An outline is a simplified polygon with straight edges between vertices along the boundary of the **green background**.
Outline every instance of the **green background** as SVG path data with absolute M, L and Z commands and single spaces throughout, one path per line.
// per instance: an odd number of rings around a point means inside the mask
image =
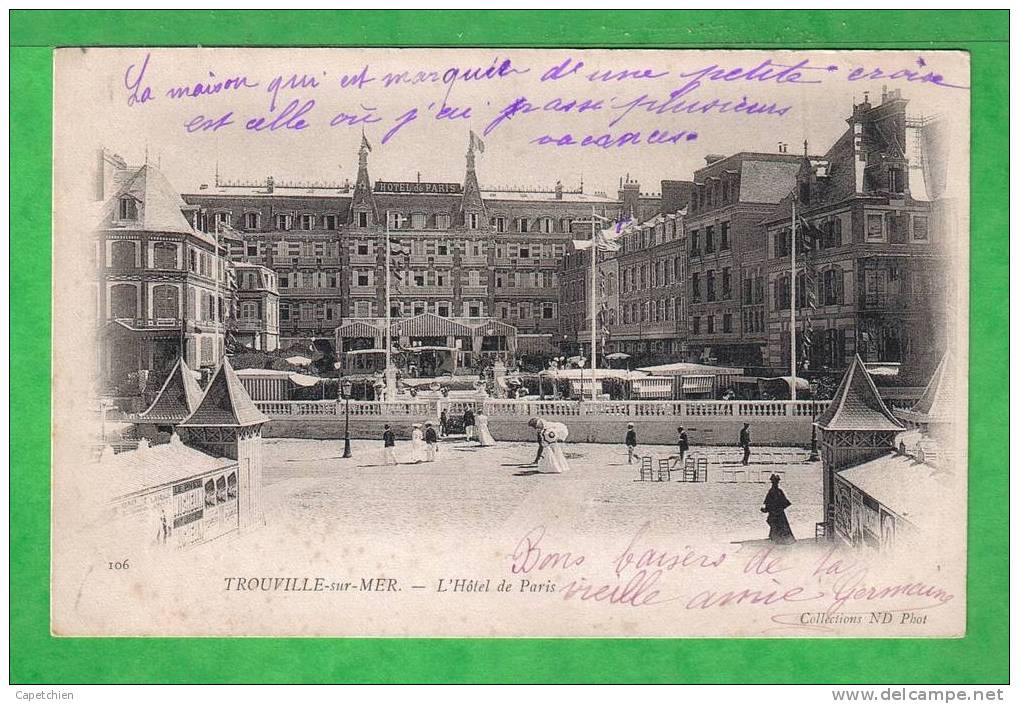
M 1008 646 L 1008 276 L 1008 11 L 730 11 L 485 11 L 15 11 L 10 14 L 11 117 L 11 421 L 10 517 L 11 681 L 16 683 L 473 681 L 478 682 L 916 682 L 925 683 L 1006 682 Z M 659 640 L 212 639 L 54 638 L 49 635 L 50 366 L 52 47 L 61 45 L 182 46 L 211 46 L 520 46 L 869 48 L 958 49 L 972 52 L 972 210 L 971 235 L 969 557 L 967 637 L 949 640 Z

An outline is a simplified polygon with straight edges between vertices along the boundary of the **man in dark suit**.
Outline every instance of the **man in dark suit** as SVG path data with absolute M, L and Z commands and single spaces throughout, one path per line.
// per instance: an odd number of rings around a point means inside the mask
M 750 424 L 745 422 L 739 436 L 739 444 L 743 449 L 744 452 L 742 462 L 743 466 L 748 465 L 750 456 L 751 439 L 750 430 Z

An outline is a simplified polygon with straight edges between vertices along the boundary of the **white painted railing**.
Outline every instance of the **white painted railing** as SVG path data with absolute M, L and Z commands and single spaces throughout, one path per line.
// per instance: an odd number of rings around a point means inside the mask
M 328 417 L 342 417 L 346 413 L 344 401 L 329 400 L 319 401 L 254 401 L 258 409 L 271 418 Z M 351 401 L 349 407 L 350 417 L 426 417 L 432 414 L 434 407 L 429 401 L 388 402 L 368 401 Z
M 734 419 L 757 418 L 809 418 L 822 413 L 828 401 L 633 401 L 539 401 L 490 399 L 482 401 L 439 399 L 403 402 L 350 401 L 350 416 L 360 418 L 436 418 L 444 408 L 450 416 L 460 416 L 469 406 L 476 412 L 482 408 L 490 418 L 527 418 L 531 417 L 562 418 L 595 417 L 614 418 L 669 418 L 673 417 Z M 345 411 L 343 401 L 255 401 L 256 407 L 271 418 L 309 418 L 342 417 Z

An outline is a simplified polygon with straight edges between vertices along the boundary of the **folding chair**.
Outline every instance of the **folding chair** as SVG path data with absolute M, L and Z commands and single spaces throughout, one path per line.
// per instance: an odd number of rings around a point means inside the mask
M 654 481 L 652 459 L 650 456 L 640 457 L 640 466 L 639 470 L 640 474 L 640 481 Z
M 707 482 L 708 472 L 708 461 L 706 457 L 698 457 L 696 459 L 693 470 L 692 477 L 688 481 L 701 482 Z
M 672 462 L 672 458 L 660 458 L 658 461 L 658 466 L 657 481 L 671 481 Z

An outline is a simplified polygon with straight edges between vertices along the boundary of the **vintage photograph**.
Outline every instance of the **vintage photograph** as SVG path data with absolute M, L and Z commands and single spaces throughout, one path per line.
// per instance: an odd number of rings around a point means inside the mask
M 967 413 L 969 241 L 969 60 L 965 52 L 516 49 L 180 49 L 60 48 L 54 58 L 53 496 L 51 629 L 55 636 L 687 637 L 960 637 L 966 634 Z

